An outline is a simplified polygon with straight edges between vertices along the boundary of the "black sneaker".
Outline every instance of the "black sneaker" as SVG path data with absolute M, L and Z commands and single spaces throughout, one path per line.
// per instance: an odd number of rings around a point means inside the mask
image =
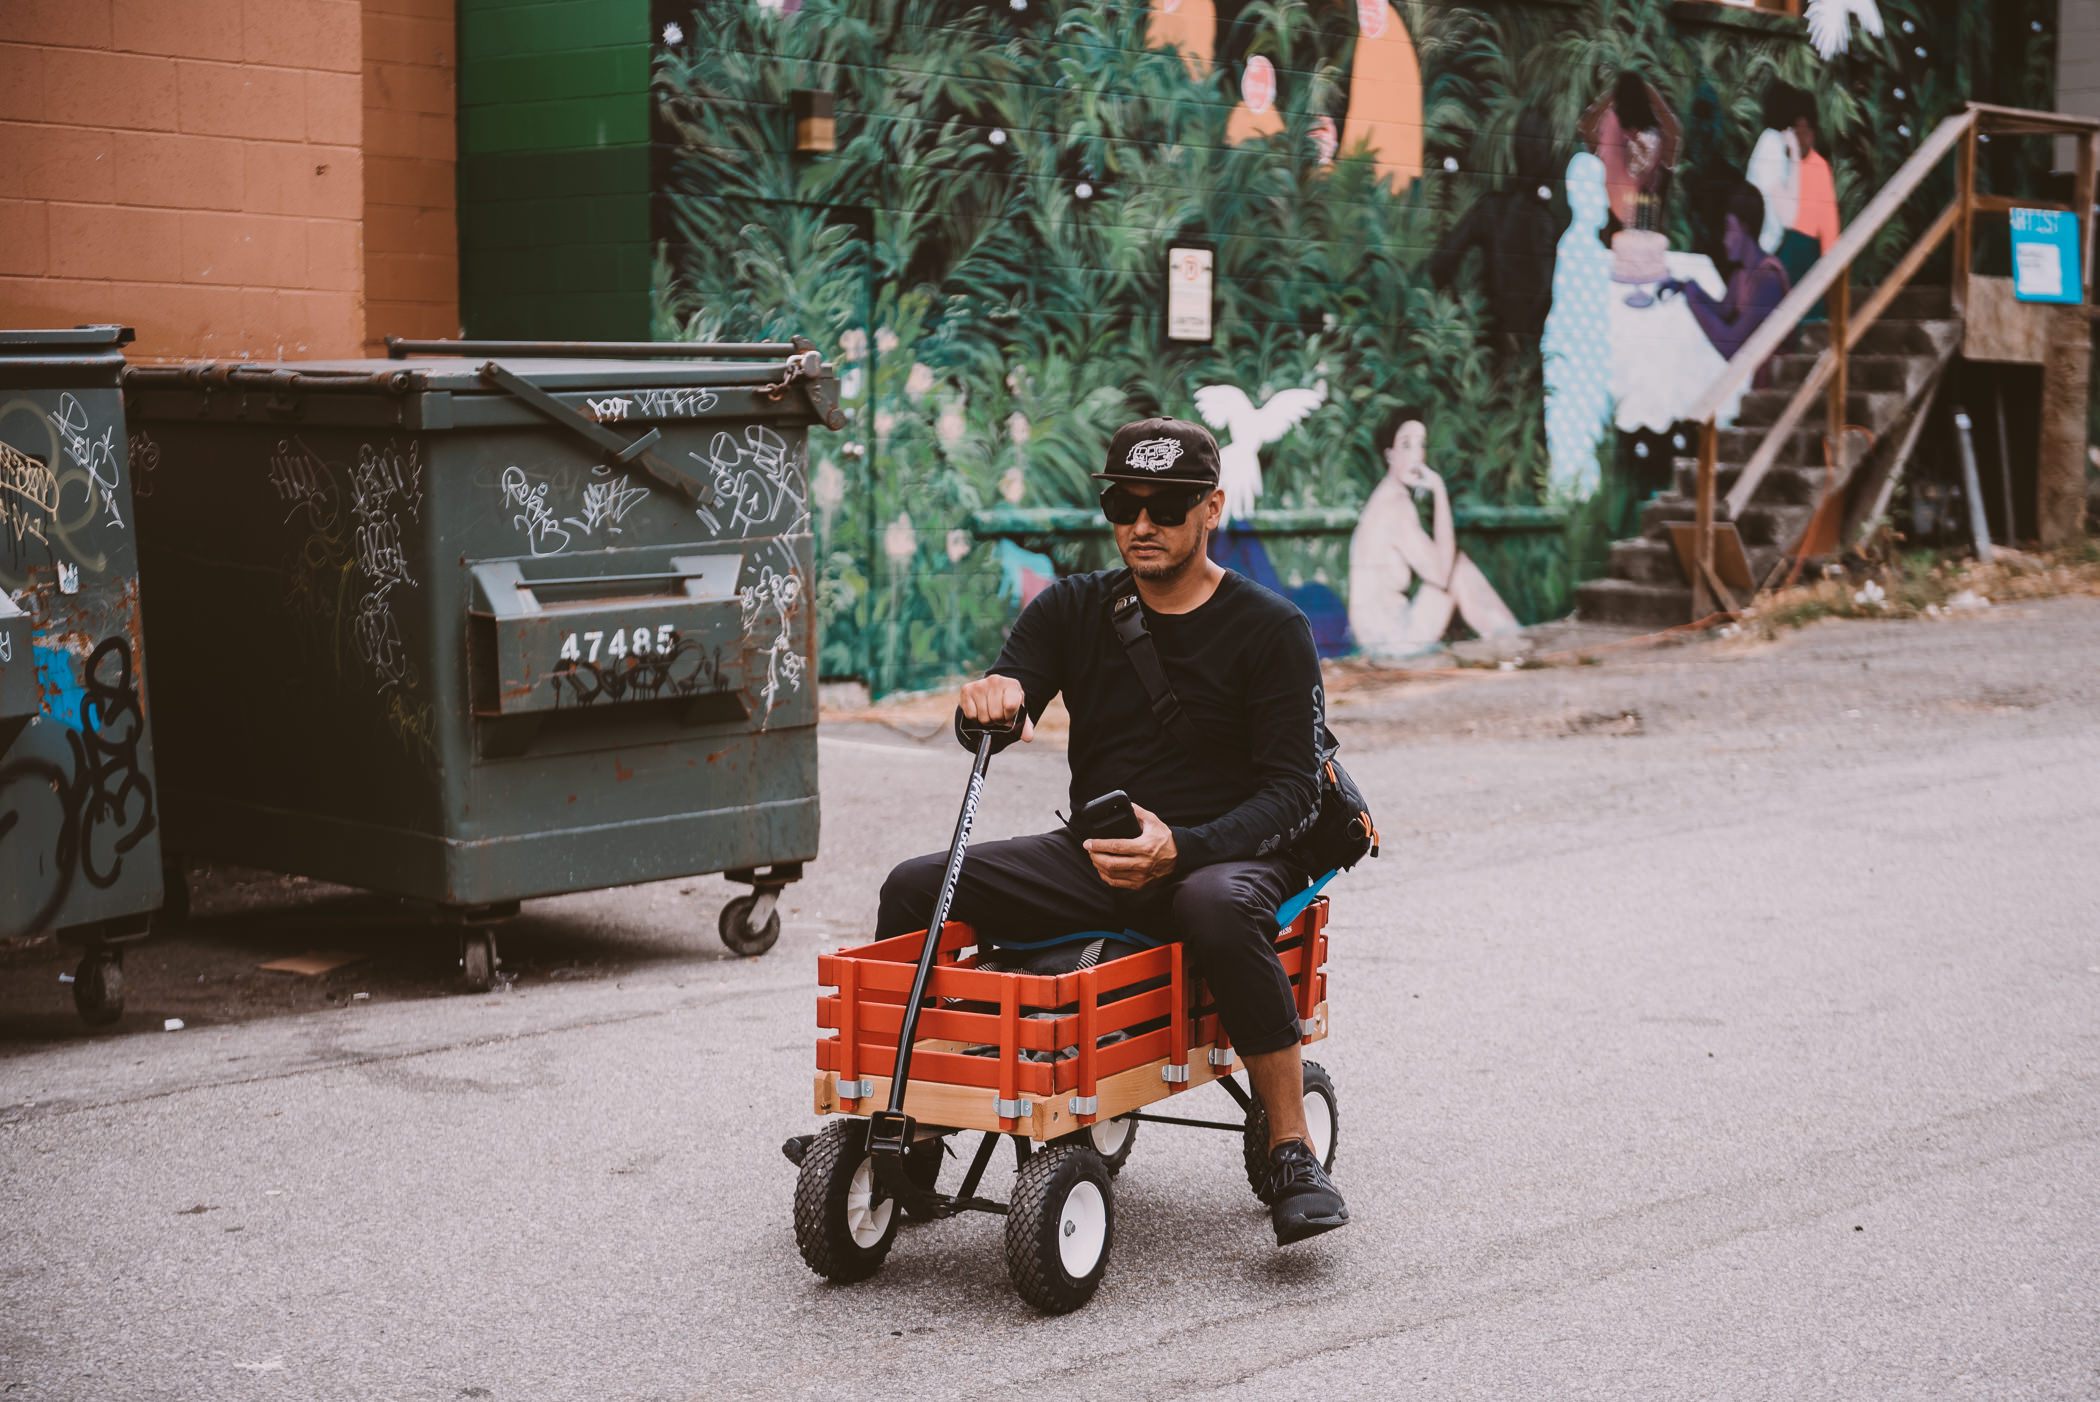
M 1266 1197 L 1271 1206 L 1272 1220 L 1278 1246 L 1292 1244 L 1343 1226 L 1350 1220 L 1346 1204 L 1307 1143 L 1293 1138 L 1271 1150 Z

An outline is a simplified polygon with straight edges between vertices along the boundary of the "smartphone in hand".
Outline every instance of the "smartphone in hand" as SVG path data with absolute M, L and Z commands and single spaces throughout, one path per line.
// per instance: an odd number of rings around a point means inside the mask
M 1124 791 L 1116 790 L 1091 800 L 1075 813 L 1070 826 L 1082 839 L 1099 838 L 1129 839 L 1139 837 L 1144 829 L 1135 813 L 1130 799 Z

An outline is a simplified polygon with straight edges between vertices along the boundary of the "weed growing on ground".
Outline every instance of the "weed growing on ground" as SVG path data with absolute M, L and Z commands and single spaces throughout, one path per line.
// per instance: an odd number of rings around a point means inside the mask
M 1722 631 L 1729 637 L 1753 632 L 1767 638 L 1827 617 L 1866 619 L 1935 619 L 1982 611 L 1999 602 L 2071 595 L 2100 596 L 2100 544 L 2086 543 L 2039 555 L 1999 547 L 1991 564 L 1924 551 L 1901 553 L 1885 564 L 1839 573 L 1815 582 L 1761 595 L 1737 623 Z

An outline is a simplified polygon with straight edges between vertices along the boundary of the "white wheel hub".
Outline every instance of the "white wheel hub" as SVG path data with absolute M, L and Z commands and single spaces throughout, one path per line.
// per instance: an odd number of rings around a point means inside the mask
M 896 1203 L 885 1198 L 879 1199 L 873 1160 L 865 1157 L 853 1173 L 846 1197 L 846 1221 L 849 1233 L 856 1245 L 864 1249 L 872 1248 L 879 1244 L 889 1227 Z
M 1107 1209 L 1101 1190 L 1094 1182 L 1084 1180 L 1075 1184 L 1067 1194 L 1062 1209 L 1057 1238 L 1061 1263 L 1067 1277 L 1081 1281 L 1091 1274 L 1101 1260 L 1107 1237 Z
M 1128 1141 L 1133 1128 L 1132 1122 L 1120 1118 L 1095 1124 L 1090 1128 L 1091 1140 L 1096 1150 L 1105 1158 L 1109 1158 L 1120 1152 Z
M 1332 1110 L 1325 1096 L 1316 1091 L 1306 1091 L 1303 1096 L 1303 1109 L 1315 1157 L 1324 1168 L 1328 1165 L 1333 1148 L 1335 1127 Z

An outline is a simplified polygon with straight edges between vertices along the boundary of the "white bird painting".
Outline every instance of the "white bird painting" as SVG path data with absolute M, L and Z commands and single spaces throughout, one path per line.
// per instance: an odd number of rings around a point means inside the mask
M 1850 38 L 1850 22 L 1856 19 L 1868 34 L 1880 38 L 1884 33 L 1883 21 L 1875 0 L 1808 0 L 1805 16 L 1812 45 L 1826 61 L 1848 50 Z
M 1323 380 L 1308 388 L 1290 388 L 1278 391 L 1257 407 L 1243 390 L 1225 383 L 1198 387 L 1193 396 L 1199 414 L 1210 427 L 1230 432 L 1230 441 L 1220 448 L 1220 486 L 1225 491 L 1224 521 L 1247 518 L 1263 490 L 1260 449 L 1279 440 L 1324 402 L 1328 387 Z

